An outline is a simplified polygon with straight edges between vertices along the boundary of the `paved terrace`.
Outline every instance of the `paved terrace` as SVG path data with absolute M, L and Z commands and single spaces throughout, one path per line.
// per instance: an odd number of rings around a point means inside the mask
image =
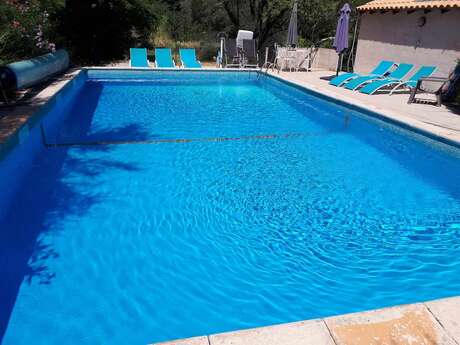
M 167 342 L 155 345 L 460 345 L 460 297 L 429 302 L 333 317 L 278 325 L 233 332 L 217 334 Z
M 286 80 L 340 100 L 375 111 L 389 118 L 430 133 L 450 140 L 460 144 L 460 110 L 444 106 L 439 107 L 429 104 L 406 104 L 409 96 L 407 92 L 401 93 L 396 93 L 390 96 L 386 93 L 370 95 L 363 94 L 357 91 L 352 91 L 341 87 L 339 88 L 328 84 L 327 78 L 335 75 L 335 73 L 330 71 L 317 71 L 313 72 L 271 72 L 272 75 Z M 431 95 L 422 95 L 427 99 Z

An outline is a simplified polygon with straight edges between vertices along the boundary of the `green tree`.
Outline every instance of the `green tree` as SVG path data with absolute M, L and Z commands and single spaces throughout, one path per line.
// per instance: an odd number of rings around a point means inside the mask
M 227 15 L 220 2 L 215 0 L 164 0 L 169 10 L 167 17 L 166 23 L 172 38 L 176 41 L 194 40 L 207 41 L 214 40 L 216 32 L 228 30 L 229 22 Z
M 228 15 L 229 20 L 232 23 L 231 34 L 235 36 L 238 29 L 247 29 L 254 32 L 254 36 L 258 41 L 259 47 L 261 48 L 272 42 L 277 35 L 287 29 L 289 14 L 292 7 L 292 0 L 250 0 L 246 1 L 240 0 L 223 0 L 222 4 Z
M 89 63 L 98 63 L 123 58 L 131 46 L 148 46 L 151 33 L 155 31 L 159 21 L 159 3 L 154 0 L 67 0 L 60 16 L 61 27 L 69 45 L 72 49 L 73 57 L 81 61 Z
M 369 1 L 365 0 L 353 0 L 349 1 L 339 0 L 299 0 L 299 35 L 304 38 L 307 44 L 313 44 L 324 38 L 330 37 L 335 35 L 336 26 L 340 10 L 344 3 L 348 2 L 352 8 L 353 11 L 351 16 L 350 29 L 352 32 L 357 16 L 356 7 Z
M 28 58 L 62 46 L 71 51 L 73 62 L 90 63 L 100 63 L 126 57 L 129 47 L 134 46 L 150 47 L 154 44 L 167 45 L 173 48 L 183 45 L 197 47 L 201 56 L 209 60 L 217 50 L 216 34 L 221 31 L 226 32 L 229 37 L 235 37 L 238 29 L 245 29 L 253 31 L 261 49 L 276 42 L 285 45 L 289 17 L 294 0 L 26 0 L 0 0 L 0 55 L 3 62 L 21 58 Z M 298 0 L 298 26 L 301 43 L 308 45 L 335 34 L 338 13 L 345 0 Z M 353 8 L 366 2 L 366 0 L 349 0 Z M 349 31 L 353 30 L 357 11 L 354 11 Z

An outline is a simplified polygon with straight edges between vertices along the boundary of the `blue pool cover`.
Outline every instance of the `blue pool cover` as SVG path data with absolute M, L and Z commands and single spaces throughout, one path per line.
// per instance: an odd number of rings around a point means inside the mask
M 52 76 L 64 71 L 68 68 L 70 63 L 68 54 L 66 50 L 62 49 L 27 60 L 24 60 L 11 63 L 5 66 L 0 66 L 0 77 L 2 80 L 3 87 L 14 90 L 28 87 L 36 84 Z
M 43 146 L 36 126 L 25 141 L 0 163 L 0 177 L 16 190 L 0 196 L 6 210 L 0 232 L 0 336 L 5 344 L 140 344 L 325 316 L 455 295 L 460 293 L 460 151 L 406 131 L 269 78 L 258 77 L 253 73 L 175 73 L 90 71 L 64 95 L 40 122 L 49 147 Z M 24 173 L 20 179 L 7 172 L 14 166 L 21 166 Z

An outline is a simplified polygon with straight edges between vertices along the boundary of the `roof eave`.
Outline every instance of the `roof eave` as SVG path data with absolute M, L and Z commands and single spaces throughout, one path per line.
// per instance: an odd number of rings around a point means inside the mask
M 364 5 L 357 7 L 357 10 L 361 12 L 373 11 L 384 10 L 416 10 L 437 9 L 447 9 L 460 8 L 460 5 L 456 4 L 437 4 L 435 5 L 427 3 L 411 3 L 413 4 L 401 5 Z

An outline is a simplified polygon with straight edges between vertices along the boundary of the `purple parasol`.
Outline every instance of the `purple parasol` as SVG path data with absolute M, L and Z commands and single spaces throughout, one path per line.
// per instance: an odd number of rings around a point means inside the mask
M 347 2 L 340 11 L 340 17 L 337 25 L 336 34 L 333 45 L 339 55 L 343 53 L 348 47 L 348 33 L 349 21 L 351 9 Z
M 288 47 L 293 47 L 297 46 L 298 42 L 297 18 L 297 0 L 294 0 L 293 8 L 292 11 L 291 15 L 288 29 L 287 44 Z

